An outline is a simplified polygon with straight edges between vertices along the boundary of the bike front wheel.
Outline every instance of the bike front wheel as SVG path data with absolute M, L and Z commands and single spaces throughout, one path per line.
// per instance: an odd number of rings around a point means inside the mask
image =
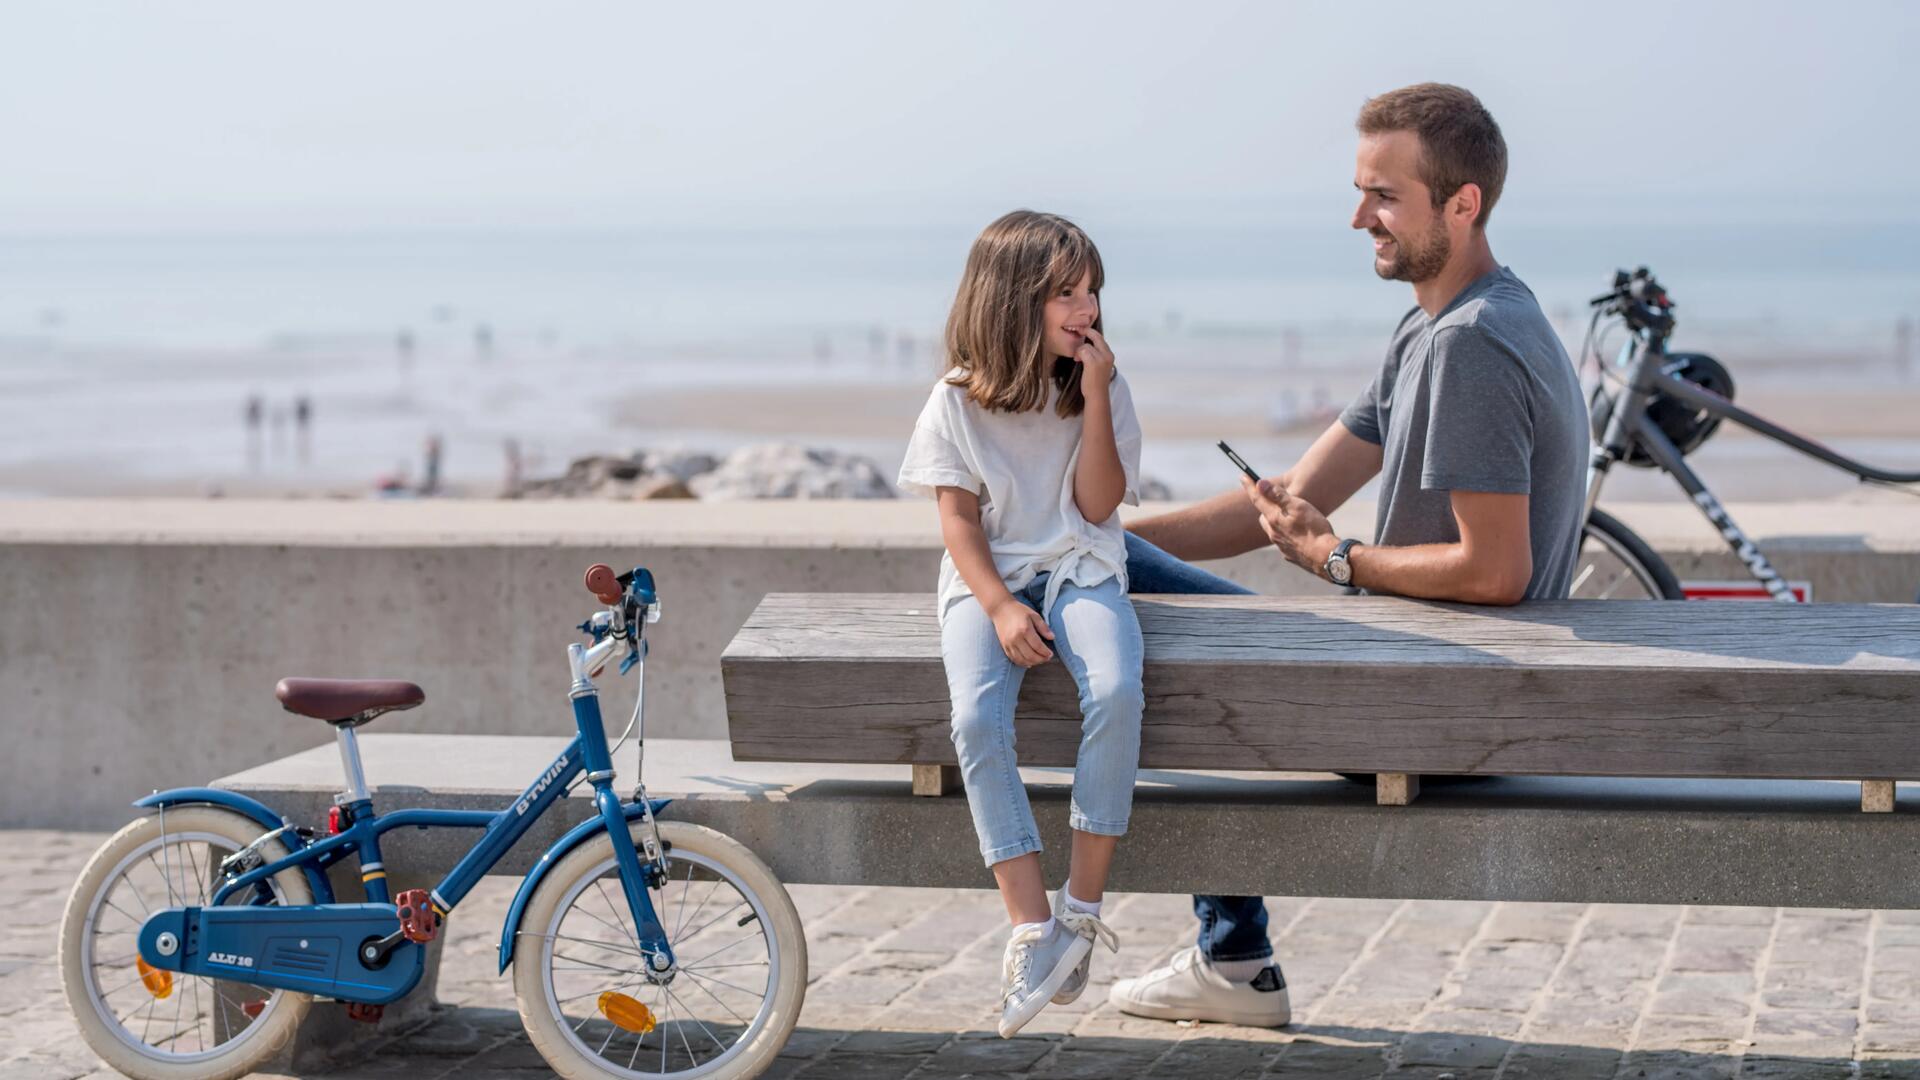
M 1575 599 L 1684 600 L 1684 594 L 1678 578 L 1654 550 L 1617 519 L 1595 508 L 1585 524 L 1569 597 Z
M 519 1010 L 532 1043 L 557 1073 L 568 1080 L 600 1078 L 738 1080 L 757 1076 L 772 1063 L 797 1023 L 807 979 L 806 943 L 798 914 L 788 893 L 762 861 L 743 845 L 711 829 L 685 822 L 659 822 L 659 835 L 667 847 L 665 879 L 649 896 L 679 965 L 664 979 L 649 973 L 619 878 L 611 837 L 602 833 L 565 855 L 534 894 L 522 921 L 515 949 L 514 981 Z M 646 825 L 635 821 L 627 841 L 640 847 Z

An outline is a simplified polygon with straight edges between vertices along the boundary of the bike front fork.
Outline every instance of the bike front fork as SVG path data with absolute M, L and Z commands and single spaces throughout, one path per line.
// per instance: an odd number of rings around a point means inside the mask
M 596 805 L 611 839 L 621 883 L 633 920 L 637 943 L 653 973 L 664 974 L 673 971 L 676 963 L 665 928 L 660 922 L 649 893 L 650 887 L 664 887 L 664 853 L 656 850 L 657 842 L 650 833 L 645 842 L 649 857 L 644 862 L 630 839 L 630 829 L 624 809 L 609 780 L 594 783 Z M 651 831 L 651 812 L 645 818 Z M 645 795 L 639 796 L 645 806 Z

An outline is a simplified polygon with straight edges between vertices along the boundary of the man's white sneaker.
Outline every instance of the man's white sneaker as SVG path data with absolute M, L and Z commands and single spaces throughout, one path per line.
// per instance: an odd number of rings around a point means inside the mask
M 998 1025 L 998 1034 L 1004 1038 L 1012 1037 L 1045 1007 L 1092 947 L 1089 939 L 1058 925 L 1050 934 L 1034 925 L 1015 931 L 1008 942 L 1003 960 L 1003 1013 Z
M 1065 888 L 1055 893 L 1053 912 L 1055 919 L 1063 929 L 1086 938 L 1089 943 L 1089 949 L 1072 971 L 1060 990 L 1051 998 L 1052 1004 L 1067 1005 L 1078 999 L 1084 991 L 1089 980 L 1092 951 L 1091 944 L 1096 941 L 1106 944 L 1110 951 L 1118 952 L 1118 936 L 1094 915 L 1072 909 L 1065 902 Z
M 1195 946 L 1177 953 L 1168 964 L 1138 977 L 1118 981 L 1111 990 L 1110 1001 L 1123 1012 L 1136 1016 L 1172 1020 L 1197 1020 L 1262 1027 L 1279 1027 L 1291 1021 L 1289 995 L 1278 964 L 1267 965 L 1251 982 L 1239 983 L 1227 980 L 1202 958 Z

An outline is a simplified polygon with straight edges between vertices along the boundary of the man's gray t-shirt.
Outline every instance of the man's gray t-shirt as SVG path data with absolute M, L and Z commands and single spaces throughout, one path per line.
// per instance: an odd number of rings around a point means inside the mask
M 1531 291 L 1507 267 L 1477 278 L 1434 319 L 1416 307 L 1399 324 L 1378 377 L 1340 416 L 1345 427 L 1358 437 L 1382 446 L 1384 454 L 1374 542 L 1394 546 L 1457 542 L 1460 538 L 1450 499 L 1451 491 L 1528 494 L 1533 574 L 1525 594 L 1527 599 L 1565 598 L 1571 582 L 1583 508 L 1589 440 L 1586 408 L 1572 363 Z

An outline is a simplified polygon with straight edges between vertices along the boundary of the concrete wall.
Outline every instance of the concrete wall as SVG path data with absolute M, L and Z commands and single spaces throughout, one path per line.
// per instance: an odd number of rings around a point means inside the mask
M 593 604 L 579 582 L 587 564 L 648 565 L 660 581 L 666 619 L 653 629 L 649 708 L 651 734 L 716 737 L 725 731 L 717 655 L 762 595 L 771 591 L 931 591 L 940 548 L 930 509 L 922 503 L 578 503 L 82 500 L 0 501 L 0 716 L 11 739 L 0 763 L 0 826 L 110 827 L 128 817 L 127 802 L 155 788 L 201 782 L 330 739 L 324 723 L 283 713 L 271 693 L 282 675 L 397 676 L 420 682 L 429 696 L 423 708 L 378 719 L 376 731 L 567 734 L 565 648 Z M 1920 581 L 1920 505 L 1786 504 L 1731 508 L 1788 576 L 1812 579 L 1817 599 L 1911 602 Z M 1738 578 L 1741 569 L 1689 506 L 1613 507 L 1687 576 Z M 1214 566 L 1261 592 L 1280 594 L 1324 587 L 1263 551 Z M 603 679 L 610 728 L 624 725 L 632 684 Z M 1372 508 L 1356 505 L 1335 518 L 1343 533 L 1367 535 Z

